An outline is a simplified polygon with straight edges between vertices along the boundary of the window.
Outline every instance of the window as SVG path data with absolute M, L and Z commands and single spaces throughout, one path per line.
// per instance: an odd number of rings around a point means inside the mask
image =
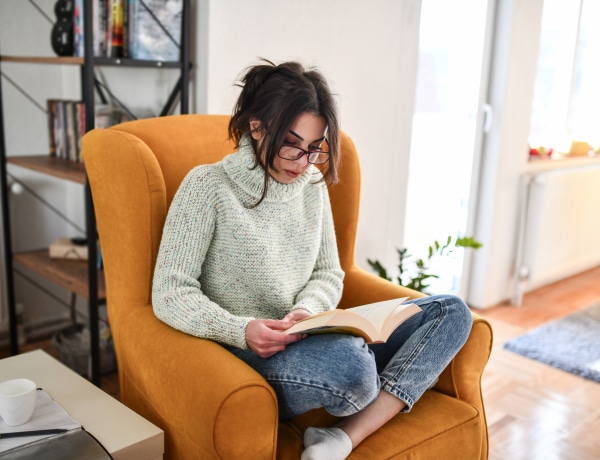
M 419 59 L 415 105 L 412 128 L 407 199 L 404 234 L 404 245 L 415 258 L 427 259 L 428 247 L 437 240 L 443 245 L 448 237 L 467 236 L 471 188 L 477 131 L 477 118 L 484 59 L 488 3 L 480 0 L 461 0 L 454 2 L 443 0 L 423 0 L 421 8 Z M 430 279 L 429 293 L 458 293 L 461 286 L 464 254 L 459 247 L 450 256 L 436 259 L 431 263 L 429 272 L 438 275 L 439 279 Z M 468 25 L 465 25 L 465 14 L 468 10 Z
M 567 2 L 560 0 L 545 0 L 543 12 L 539 54 L 529 140 L 532 147 L 552 147 L 555 152 L 569 153 L 572 140 L 587 142 L 596 150 L 600 145 L 600 130 L 598 124 L 598 108 L 600 104 L 600 88 L 596 81 L 600 67 L 600 34 L 597 25 L 600 20 L 600 3 L 595 0 L 582 0 Z

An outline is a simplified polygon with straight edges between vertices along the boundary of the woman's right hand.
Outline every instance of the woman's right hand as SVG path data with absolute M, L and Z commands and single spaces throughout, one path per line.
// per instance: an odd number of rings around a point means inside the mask
M 249 322 L 246 329 L 246 340 L 250 349 L 263 358 L 267 358 L 285 349 L 288 344 L 301 340 L 306 337 L 306 334 L 285 334 L 282 332 L 295 324 L 295 321 L 287 320 L 257 319 Z

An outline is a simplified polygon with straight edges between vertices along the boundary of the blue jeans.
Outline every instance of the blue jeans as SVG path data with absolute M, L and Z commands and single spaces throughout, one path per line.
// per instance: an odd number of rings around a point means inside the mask
M 405 411 L 409 411 L 425 391 L 435 380 L 467 340 L 472 324 L 471 313 L 462 300 L 455 296 L 439 295 L 412 300 L 424 310 L 397 327 L 386 343 L 366 345 L 362 338 L 339 334 L 314 335 L 289 345 L 285 350 L 265 359 L 251 351 L 228 346 L 229 350 L 261 374 L 273 388 L 278 398 L 280 418 L 286 420 L 316 408 L 324 407 L 331 415 L 346 416 L 358 412 L 376 399 L 381 389 L 401 399 L 406 405 Z

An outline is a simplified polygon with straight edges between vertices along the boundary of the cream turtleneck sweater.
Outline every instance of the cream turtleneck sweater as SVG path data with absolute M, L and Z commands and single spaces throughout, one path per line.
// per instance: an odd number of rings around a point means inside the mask
M 167 324 L 186 333 L 246 349 L 245 330 L 249 321 L 259 318 L 281 319 L 293 309 L 304 309 L 314 314 L 335 308 L 341 296 L 343 275 L 339 261 L 327 188 L 320 180 L 321 173 L 313 166 L 289 185 L 270 180 L 267 194 L 261 205 L 251 208 L 262 196 L 264 176 L 260 166 L 254 167 L 254 154 L 249 136 L 241 140 L 239 151 L 227 156 L 219 163 L 195 167 L 184 179 L 171 204 L 165 224 L 154 275 L 152 302 L 156 316 Z

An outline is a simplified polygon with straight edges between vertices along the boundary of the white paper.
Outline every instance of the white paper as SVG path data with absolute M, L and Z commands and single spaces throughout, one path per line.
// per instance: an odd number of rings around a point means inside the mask
M 72 429 L 81 428 L 81 424 L 67 414 L 67 412 L 42 389 L 38 389 L 37 393 L 36 406 L 31 418 L 27 423 L 17 426 L 9 426 L 0 418 L 0 433 L 15 432 L 48 429 Z M 2 452 L 52 436 L 58 435 L 49 435 L 7 438 L 0 438 L 0 452 Z

